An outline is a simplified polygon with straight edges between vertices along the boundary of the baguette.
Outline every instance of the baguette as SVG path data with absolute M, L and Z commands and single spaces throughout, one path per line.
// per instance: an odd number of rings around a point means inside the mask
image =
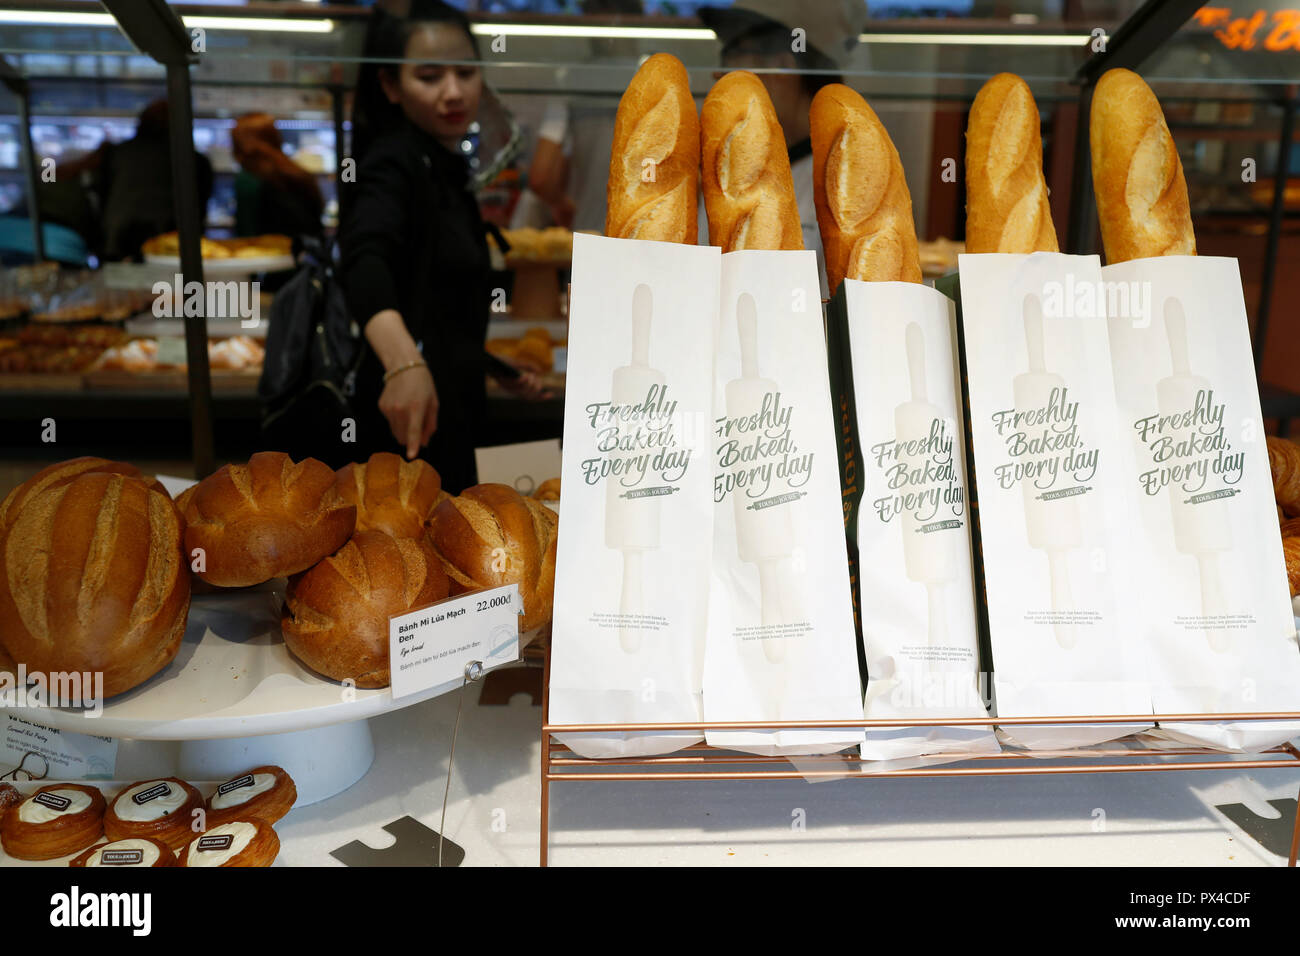
M 1140 76 L 1126 69 L 1111 69 L 1100 78 L 1094 91 L 1090 117 L 1090 139 L 1093 180 L 1104 248 L 1108 263 L 1168 255 L 1195 255 L 1195 244 L 1187 188 L 1181 162 L 1157 98 Z
M 967 200 L 966 251 L 973 254 L 986 253 L 1026 254 L 1038 251 L 1057 252 L 1059 247 L 1050 212 L 1049 192 L 1044 179 L 1039 113 L 1027 84 L 1015 74 L 1001 73 L 987 80 L 973 103 L 967 127 L 966 172 Z
M 868 281 L 903 281 L 921 283 L 922 277 L 910 196 L 898 152 L 883 125 L 863 97 L 845 85 L 833 84 L 822 88 L 812 102 L 810 116 L 815 206 L 825 254 L 830 294 L 834 294 L 844 277 Z
M 654 54 L 640 67 L 621 99 L 615 121 L 607 186 L 606 236 L 696 244 L 699 177 L 699 122 L 686 71 L 679 59 L 667 54 Z
M 784 135 L 765 87 L 753 73 L 733 70 L 716 82 L 705 101 L 700 115 L 702 184 L 708 220 L 710 243 L 726 252 L 743 249 L 803 250 L 802 232 Z

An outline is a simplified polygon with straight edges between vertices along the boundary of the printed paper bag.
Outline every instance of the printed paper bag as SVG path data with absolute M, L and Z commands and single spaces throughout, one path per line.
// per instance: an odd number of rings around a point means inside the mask
M 841 351 L 840 426 L 845 522 L 856 571 L 862 642 L 868 677 L 864 709 L 866 718 L 987 717 L 981 693 L 965 448 L 953 302 L 935 290 L 915 283 L 845 281 L 829 309 L 831 337 Z M 923 727 L 868 731 L 862 755 L 868 759 L 893 760 L 936 754 L 989 753 L 999 749 L 991 727 Z
M 1127 480 L 1130 493 L 1139 503 L 1138 574 L 1134 580 L 1134 626 L 1143 628 L 1155 713 L 1207 713 L 1300 712 L 1300 656 L 1281 544 L 1247 321 L 1236 259 L 1209 257 L 1168 257 L 1132 261 L 1103 268 L 1115 382 L 1124 427 L 1137 464 Z M 1258 751 L 1300 735 L 1300 724 L 1279 722 L 1163 723 L 1157 733 L 1171 739 L 1231 750 Z
M 1126 459 L 1128 449 L 1119 432 L 1104 306 L 1094 298 L 1101 277 L 1098 258 L 1039 253 L 1030 256 L 962 255 L 959 262 L 971 425 L 998 716 L 1006 717 L 1150 714 L 1151 708 L 1135 609 L 1128 600 L 1131 506 Z M 1034 749 L 1083 746 L 1137 732 L 1144 724 L 1004 726 L 1005 734 Z
M 824 336 L 814 253 L 810 252 L 746 251 L 723 255 L 720 304 L 715 334 L 713 460 L 713 563 L 704 687 L 705 714 L 709 721 L 778 721 L 855 719 L 861 706 Z M 767 754 L 830 753 L 862 742 L 861 729 L 708 732 L 710 745 Z
M 576 235 L 574 249 L 562 472 L 562 505 L 558 541 L 549 706 L 553 723 L 699 722 L 712 541 L 712 469 L 708 439 L 712 410 L 712 338 L 718 303 L 719 253 L 715 248 Z M 586 757 L 667 753 L 703 739 L 697 731 L 621 735 L 566 735 L 563 742 Z

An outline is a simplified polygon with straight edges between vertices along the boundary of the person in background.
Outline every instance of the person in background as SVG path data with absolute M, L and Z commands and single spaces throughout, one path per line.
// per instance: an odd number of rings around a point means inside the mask
M 159 99 L 149 104 L 140 115 L 135 136 L 130 140 L 105 146 L 99 163 L 97 189 L 102 199 L 104 260 L 139 258 L 141 245 L 149 238 L 176 229 L 167 101 Z M 202 222 L 213 188 L 213 171 L 210 161 L 195 151 L 195 196 Z
M 236 214 L 235 236 L 278 234 L 293 236 L 319 236 L 322 232 L 323 196 L 314 176 L 296 163 L 283 152 L 282 140 L 271 116 L 265 113 L 249 113 L 237 119 L 231 135 L 233 156 L 242 168 L 235 179 Z
M 723 44 L 720 61 L 725 70 L 774 69 L 828 71 L 819 73 L 757 73 L 769 94 L 786 139 L 805 248 L 816 251 L 823 299 L 829 295 L 824 256 L 815 210 L 809 112 L 814 95 L 825 85 L 844 82 L 838 72 L 844 69 L 866 23 L 868 9 L 864 0 L 819 0 L 813 4 L 803 0 L 738 0 L 730 7 L 701 7 L 697 13 Z M 701 243 L 708 232 L 703 201 L 699 207 Z M 804 49 L 795 52 L 794 28 L 803 29 Z
M 477 45 L 464 14 L 437 0 L 414 0 L 405 20 L 376 9 L 367 33 L 366 58 L 358 78 L 353 119 L 356 182 L 344 186 L 340 231 L 341 281 L 350 312 L 363 328 L 369 347 L 356 381 L 356 461 L 382 450 L 422 456 L 440 472 L 444 488 L 454 493 L 476 483 L 474 426 L 485 413 L 486 335 L 492 289 L 485 226 L 469 184 L 469 168 L 459 147 L 476 117 L 483 88 Z M 503 386 L 533 398 L 541 391 L 536 377 L 525 375 L 518 379 L 502 376 Z
M 617 103 L 598 98 L 557 96 L 548 98 L 528 173 L 529 190 L 546 205 L 555 224 L 574 230 L 603 232 L 606 218 L 606 188 Z M 624 38 L 591 38 L 583 63 L 626 66 L 637 61 L 639 47 L 637 41 Z M 580 7 L 584 15 L 641 17 L 644 13 L 642 0 L 582 0 Z

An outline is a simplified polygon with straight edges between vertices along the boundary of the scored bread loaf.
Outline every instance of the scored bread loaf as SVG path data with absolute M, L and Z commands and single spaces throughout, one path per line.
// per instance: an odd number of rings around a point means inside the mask
M 803 250 L 802 231 L 784 134 L 768 94 L 758 77 L 746 71 L 732 71 L 715 82 L 701 110 L 701 179 L 708 221 L 710 243 L 726 252 L 744 249 Z
M 358 688 L 388 687 L 391 681 L 389 653 L 389 619 L 447 598 L 450 589 L 447 576 L 425 539 L 397 538 L 379 531 L 361 531 L 333 555 L 289 581 L 282 617 L 282 628 L 287 648 L 312 670 L 335 680 L 353 680 Z
M 1168 255 L 1195 255 L 1195 243 L 1188 194 L 1181 161 L 1157 98 L 1140 76 L 1126 69 L 1111 69 L 1099 79 L 1093 95 L 1090 118 L 1090 140 L 1093 181 L 1104 249 L 1108 263 Z
M 1060 250 L 1051 217 L 1048 189 L 1044 177 L 1039 112 L 1028 86 L 1019 76 L 1001 72 L 985 82 L 972 105 L 966 133 L 966 177 L 967 199 L 966 252 L 1026 254 L 1039 251 L 1054 252 Z
M 334 487 L 337 475 L 324 463 L 310 458 L 296 464 L 286 455 L 275 451 L 254 454 L 247 465 L 227 465 L 197 484 L 184 513 L 186 554 L 194 558 L 197 549 L 203 553 L 195 573 L 207 583 L 222 587 L 245 587 L 304 571 L 343 546 L 355 529 L 357 508 L 340 501 Z
M 1276 503 L 1287 517 L 1300 516 L 1300 445 L 1288 439 L 1271 435 L 1265 436 Z
M 439 473 L 422 459 L 407 461 L 395 453 L 382 452 L 372 455 L 366 462 L 347 464 L 337 474 L 335 489 L 341 501 L 357 508 L 355 532 L 378 530 L 400 538 L 414 538 L 423 536 L 426 523 L 434 507 L 448 495 L 442 491 Z
M 117 473 L 89 471 L 69 480 L 48 486 L 26 497 L 0 541 L 0 640 L 15 661 L 41 672 L 103 672 L 103 694 L 109 698 L 137 686 L 164 668 L 175 657 L 186 628 L 190 596 L 190 580 L 182 549 L 182 522 L 169 496 L 142 480 Z
M 695 245 L 698 233 L 699 143 L 699 120 L 685 68 L 675 56 L 660 53 L 650 57 L 636 73 L 620 101 L 615 121 L 607 186 L 607 214 L 605 232 L 608 237 L 676 242 Z
M 544 480 L 534 491 L 532 497 L 540 501 L 559 501 L 561 494 L 561 479 L 557 477 Z
M 436 507 L 430 526 L 431 542 L 450 579 L 453 594 L 517 583 L 524 606 L 519 630 L 530 631 L 551 621 L 554 591 L 557 515 L 537 500 L 523 496 L 504 484 L 482 484 L 467 489 L 458 497 L 450 498 Z
M 858 93 L 840 83 L 822 87 L 812 102 L 810 116 L 815 206 L 825 254 L 829 291 L 833 295 L 843 279 L 921 282 L 922 277 L 910 196 L 896 148 L 874 111 Z
M 47 466 L 12 491 L 0 504 L 0 536 L 11 523 L 11 517 L 20 510 L 25 500 L 47 488 L 66 483 L 80 475 L 93 472 L 97 473 L 118 474 L 143 480 L 146 484 L 170 498 L 164 486 L 155 478 L 143 475 L 134 465 L 95 457 L 79 457 Z

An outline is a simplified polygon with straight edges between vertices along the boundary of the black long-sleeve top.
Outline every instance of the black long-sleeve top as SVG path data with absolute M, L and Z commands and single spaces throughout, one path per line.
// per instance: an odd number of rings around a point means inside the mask
M 490 299 L 490 263 L 483 222 L 474 195 L 467 189 L 468 171 L 463 159 L 411 124 L 376 140 L 361 161 L 354 183 L 348 184 L 340 230 L 341 278 L 349 309 L 360 325 L 385 309 L 397 309 L 431 369 L 441 404 L 438 431 L 424 455 L 442 474 L 444 487 L 454 491 L 474 483 L 473 424 L 482 417 L 484 403 L 485 343 Z M 376 407 L 384 371 L 371 353 L 362 367 L 357 383 L 358 453 L 401 449 Z

